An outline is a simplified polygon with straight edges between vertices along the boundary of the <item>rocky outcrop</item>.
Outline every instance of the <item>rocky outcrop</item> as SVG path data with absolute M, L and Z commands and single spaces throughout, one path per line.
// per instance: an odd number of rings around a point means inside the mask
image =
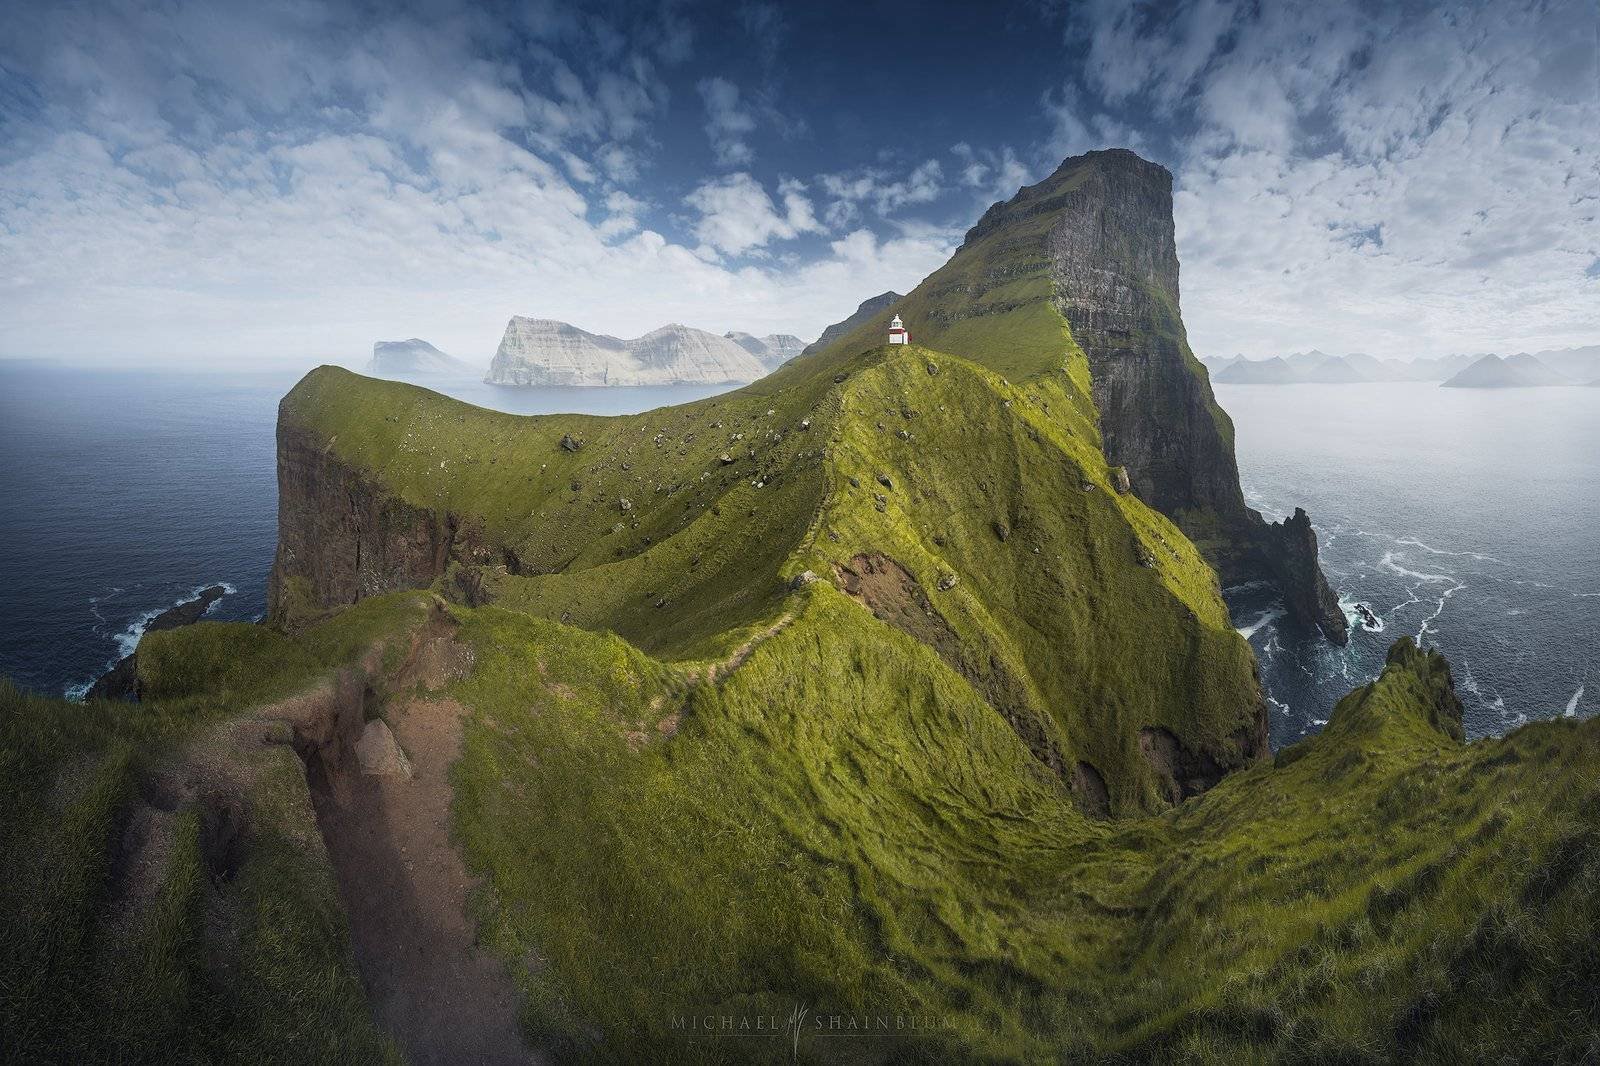
M 1219 758 L 1217 753 L 1206 750 L 1192 751 L 1171 731 L 1162 727 L 1147 727 L 1140 730 L 1138 741 L 1139 750 L 1161 783 L 1167 799 L 1175 805 L 1212 788 L 1230 772 L 1246 767 L 1271 753 L 1264 728 L 1266 720 L 1263 715 L 1260 720 L 1263 725 L 1254 732 L 1241 730 L 1232 737 L 1227 757 Z
M 1291 616 L 1342 644 L 1347 635 L 1342 614 L 1317 607 L 1327 586 L 1316 561 L 1314 535 L 1308 558 L 1304 541 L 1277 534 L 1243 502 L 1230 420 L 1216 403 L 1204 369 L 1190 352 L 1179 310 L 1179 270 L 1173 224 L 1170 172 L 1119 148 L 1068 159 L 1050 178 L 991 208 L 967 236 L 968 245 L 1003 226 L 1025 225 L 1033 217 L 1052 217 L 1044 243 L 1057 306 L 1087 357 L 1108 462 L 1126 467 L 1135 494 L 1173 518 L 1206 553 L 1226 582 L 1265 577 L 1282 584 Z
M 807 346 L 801 354 L 810 355 L 823 350 L 865 324 L 903 298 L 902 295 L 890 290 L 862 302 L 854 313 L 846 319 L 825 328 L 817 341 Z
M 1278 523 L 1262 523 L 1257 533 L 1258 554 L 1280 588 L 1289 616 L 1302 622 L 1312 621 L 1331 639 L 1343 645 L 1348 639 L 1348 622 L 1335 594 L 1329 585 L 1318 564 L 1318 543 L 1308 515 L 1303 509 L 1297 508 L 1292 516 Z
M 182 627 L 199 621 L 229 590 L 220 584 L 203 588 L 190 599 L 181 602 L 158 614 L 144 625 L 141 635 Z M 92 685 L 85 695 L 86 699 L 138 700 L 137 650 L 121 659 Z
M 278 544 L 268 588 L 268 619 L 274 624 L 291 628 L 369 596 L 397 589 L 427 586 L 444 573 L 458 529 L 454 518 L 408 504 L 340 460 L 327 443 L 285 417 L 281 404 L 277 430 Z
M 746 383 L 764 376 L 769 368 L 734 340 L 674 323 L 632 340 L 593 334 L 564 322 L 518 316 L 511 318 L 485 381 L 492 384 L 515 386 L 633 386 Z

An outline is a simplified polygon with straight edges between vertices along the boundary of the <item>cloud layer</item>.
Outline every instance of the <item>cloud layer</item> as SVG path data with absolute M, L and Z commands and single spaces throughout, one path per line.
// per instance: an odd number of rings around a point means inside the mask
M 908 288 L 945 259 L 983 207 L 1085 148 L 1125 143 L 1173 168 L 1186 319 L 1201 352 L 1265 354 L 1310 346 L 1398 355 L 1591 343 L 1600 338 L 1600 16 L 1592 0 L 1428 6 L 1190 0 L 1179 5 L 1075 4 L 1025 34 L 1026 57 L 1004 69 L 952 69 L 928 115 L 891 110 L 879 90 L 925 69 L 913 57 L 940 42 L 909 42 L 880 66 L 840 61 L 871 80 L 857 85 L 827 65 L 840 42 L 824 17 L 762 5 L 736 6 L 734 14 L 628 3 L 352 7 L 326 0 L 277 5 L 202 2 L 22 3 L 0 10 L 0 356 L 205 360 L 357 358 L 378 338 L 421 335 L 466 358 L 486 358 L 510 313 L 540 314 L 627 336 L 674 319 L 707 328 L 812 334 L 876 291 Z M 1022 79 L 997 102 L 991 88 L 999 75 Z
M 1459 350 L 1535 348 L 1600 340 L 1600 287 L 1588 270 L 1600 257 L 1600 11 L 1591 0 L 1529 4 L 1375 5 L 1259 4 L 1198 0 L 1166 18 L 1147 8 L 1107 1 L 1076 10 L 1068 29 L 1090 40 L 1082 71 L 1102 110 L 1068 110 L 1065 137 L 1083 144 L 1096 139 L 1093 123 L 1144 110 L 1172 130 L 1185 315 L 1196 346 L 1213 353 L 1266 354 L 1311 346 L 1401 356 Z

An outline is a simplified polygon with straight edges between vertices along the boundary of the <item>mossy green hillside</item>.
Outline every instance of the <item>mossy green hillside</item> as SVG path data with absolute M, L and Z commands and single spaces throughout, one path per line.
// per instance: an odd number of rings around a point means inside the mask
M 928 1061 L 1481 1061 L 1507 1054 L 1553 1062 L 1582 1055 L 1600 1019 L 1590 992 L 1600 959 L 1590 937 L 1600 886 L 1593 777 L 1600 741 L 1595 724 L 1550 723 L 1502 739 L 1465 746 L 1439 720 L 1453 700 L 1441 660 L 1402 645 L 1382 678 L 1342 702 L 1327 733 L 1163 816 L 1100 823 L 1084 817 L 1015 735 L 929 647 L 878 621 L 828 584 L 797 593 L 793 619 L 714 685 L 666 672 L 622 641 L 491 608 L 458 614 L 482 665 L 456 692 L 475 710 L 458 776 L 457 822 L 471 863 L 490 878 L 481 900 L 487 939 L 511 962 L 528 997 L 529 1029 L 580 1060 L 726 1062 L 787 1060 L 788 1046 L 686 1034 L 673 1020 L 702 1015 L 786 1016 L 796 1002 L 818 1014 L 859 1012 L 939 1018 L 934 1031 L 895 1041 L 895 1054 Z M 815 1037 L 810 1061 L 880 1061 L 884 1046 Z
M 456 826 L 470 865 L 487 879 L 477 902 L 483 931 L 524 989 L 528 1032 L 577 1059 L 742 1062 L 788 1055 L 778 1044 L 693 1037 L 673 1020 L 711 1013 L 786 1017 L 789 1010 L 895 1012 L 941 1019 L 938 1029 L 895 1042 L 812 1045 L 814 1061 L 920 1055 L 930 1061 L 1456 1061 L 1509 1054 L 1576 1058 L 1597 1024 L 1583 991 L 1595 970 L 1594 725 L 1531 726 L 1502 741 L 1461 745 L 1442 662 L 1403 647 L 1383 679 L 1342 703 L 1326 733 L 1164 814 L 1096 821 L 993 702 L 999 693 L 1048 714 L 1066 758 L 1104 761 L 1124 812 L 1149 804 L 1152 782 L 1136 749 L 1096 735 L 1166 722 L 1182 737 L 1229 724 L 1206 719 L 1205 692 L 1237 683 L 1213 578 L 1172 523 L 1113 488 L 1070 364 L 1016 384 L 974 362 L 916 347 L 830 356 L 788 383 L 770 378 L 742 416 L 766 427 L 756 465 L 622 554 L 550 575 L 494 575 L 495 607 L 454 609 L 478 667 L 452 691 L 472 711 L 456 779 Z M 832 568 L 874 552 L 896 560 L 922 591 L 959 652 L 937 646 L 944 631 L 877 618 Z M 699 609 L 673 634 L 673 605 L 740 594 L 742 610 Z M 720 545 L 730 564 L 672 586 L 675 564 L 715 558 Z M 554 418 L 533 439 L 543 463 L 572 424 Z M 763 514 L 781 515 L 778 537 L 739 538 L 740 526 Z M 788 579 L 808 568 L 824 580 L 791 589 Z M 998 666 L 1018 687 L 989 685 Z
M 991 207 L 953 257 L 903 298 L 822 351 L 790 363 L 766 380 L 776 386 L 786 376 L 811 372 L 810 363 L 848 357 L 883 342 L 892 316 L 901 315 L 918 343 L 959 354 L 1018 382 L 1065 367 L 1073 369 L 1077 387 L 1073 398 L 1082 413 L 1093 416 L 1087 364 L 1067 322 L 1054 304 L 1056 294 L 1047 239 L 1071 196 L 1090 177 L 1091 167 L 1083 166 L 1021 191 L 1013 201 Z
M 776 623 L 791 579 L 806 569 L 831 580 L 857 556 L 884 555 L 907 571 L 973 679 L 1033 736 L 1040 755 L 1066 776 L 1082 761 L 1107 783 L 1112 811 L 1164 807 L 1169 788 L 1138 751 L 1140 729 L 1159 726 L 1226 767 L 1247 760 L 1260 704 L 1249 647 L 1232 630 L 1210 569 L 1174 525 L 1133 497 L 1117 494 L 1100 450 L 1081 357 L 1018 385 L 978 363 L 924 347 L 883 345 L 852 356 L 818 356 L 786 378 L 695 404 L 615 419 L 501 416 L 407 386 L 374 382 L 328 368 L 312 372 L 284 403 L 285 416 L 388 491 L 500 543 L 515 561 L 483 568 L 482 585 L 501 607 L 621 635 L 643 651 L 675 661 L 710 663 Z M 390 450 L 399 456 L 391 466 L 366 466 Z M 583 442 L 577 452 L 561 447 L 562 437 Z
M 137 658 L 145 701 L 137 705 L 100 701 L 74 704 L 0 688 L 0 915 L 0 1028 L 2 1061 L 327 1061 L 372 1062 L 393 1059 L 392 1047 L 373 1027 L 355 970 L 335 883 L 315 823 L 301 763 L 287 744 L 230 749 L 214 796 L 223 809 L 167 796 L 152 783 L 215 739 L 252 706 L 302 689 L 375 647 L 382 657 L 427 616 L 429 595 L 401 593 L 365 602 L 320 629 L 292 638 L 259 626 L 208 622 L 147 636 Z M 230 811 L 248 823 L 248 847 L 207 852 Z M 159 833 L 138 820 L 166 822 L 159 836 L 168 843 L 145 857 L 140 848 Z

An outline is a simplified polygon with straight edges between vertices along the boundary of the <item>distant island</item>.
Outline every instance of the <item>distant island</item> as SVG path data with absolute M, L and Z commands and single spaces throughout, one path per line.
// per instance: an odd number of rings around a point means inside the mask
M 1503 359 L 1495 355 L 1486 356 L 1443 383 L 1444 387 L 1461 388 L 1506 388 L 1569 385 L 1577 383 L 1558 373 L 1532 355 L 1520 354 Z
M 590 332 L 562 321 L 515 316 L 510 320 L 485 381 L 491 384 L 528 387 L 553 386 L 652 386 L 676 384 L 743 384 L 760 378 L 804 348 L 801 339 L 783 334 L 759 338 L 746 333 L 717 334 L 675 323 L 658 328 L 640 337 L 626 340 Z
M 403 341 L 379 341 L 374 343 L 372 357 L 366 368 L 368 373 L 384 375 L 397 374 L 470 374 L 476 370 L 469 364 L 446 354 L 430 343 L 419 338 L 411 338 Z
M 1438 382 L 1449 387 L 1505 388 L 1514 387 L 1576 385 L 1600 376 L 1600 345 L 1519 354 L 1507 357 L 1486 353 L 1409 360 L 1376 358 L 1363 352 L 1334 356 L 1316 349 L 1256 360 L 1240 356 L 1202 359 L 1217 384 L 1287 385 L 1292 384 L 1348 384 L 1398 382 Z

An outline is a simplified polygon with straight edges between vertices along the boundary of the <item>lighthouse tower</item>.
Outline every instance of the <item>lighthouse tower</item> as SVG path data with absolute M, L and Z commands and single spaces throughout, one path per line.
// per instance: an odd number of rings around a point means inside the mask
M 899 316 L 895 315 L 890 323 L 888 344 L 911 344 L 911 338 L 909 332 L 905 329 Z

